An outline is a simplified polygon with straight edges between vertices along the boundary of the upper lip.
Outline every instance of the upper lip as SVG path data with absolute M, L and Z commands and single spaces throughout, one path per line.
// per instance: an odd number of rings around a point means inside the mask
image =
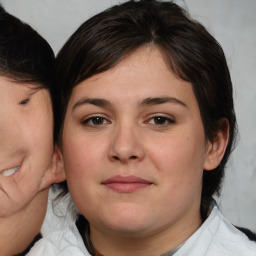
M 132 175 L 127 176 L 117 175 L 115 176 L 114 176 L 110 178 L 103 181 L 102 184 L 119 183 L 138 183 L 151 184 L 153 183 L 149 181 L 140 177 Z

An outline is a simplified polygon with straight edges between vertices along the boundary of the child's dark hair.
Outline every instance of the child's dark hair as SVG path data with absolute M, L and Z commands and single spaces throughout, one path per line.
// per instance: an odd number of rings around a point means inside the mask
M 50 91 L 53 102 L 55 102 L 54 97 L 56 95 L 55 86 L 55 57 L 52 49 L 45 39 L 41 37 L 38 33 L 27 24 L 24 23 L 4 10 L 0 5 L 0 76 L 3 76 L 17 83 L 27 83 L 35 86 L 39 88 L 45 88 Z

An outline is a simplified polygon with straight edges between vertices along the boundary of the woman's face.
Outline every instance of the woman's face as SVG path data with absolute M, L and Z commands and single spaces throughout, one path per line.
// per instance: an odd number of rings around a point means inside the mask
M 212 145 L 206 140 L 198 105 L 191 84 L 176 77 L 167 67 L 159 51 L 154 48 L 146 47 L 136 51 L 125 59 L 112 69 L 94 76 L 82 82 L 74 88 L 69 102 L 64 123 L 63 136 L 63 156 L 69 189 L 75 203 L 81 212 L 90 222 L 92 236 L 99 231 L 136 236 L 141 236 L 163 231 L 192 227 L 200 225 L 200 216 L 199 212 L 201 195 L 203 168 L 209 168 L 209 152 Z
M 0 125 L 0 217 L 9 216 L 24 208 L 31 201 L 35 194 L 44 189 L 50 185 L 50 181 L 45 179 L 46 174 L 52 170 L 53 148 L 53 118 L 51 102 L 49 92 L 45 89 L 37 89 L 33 86 L 25 83 L 16 83 L 4 77 L 0 77 L 0 100 L 1 104 L 0 111 L 0 116 L 1 120 Z

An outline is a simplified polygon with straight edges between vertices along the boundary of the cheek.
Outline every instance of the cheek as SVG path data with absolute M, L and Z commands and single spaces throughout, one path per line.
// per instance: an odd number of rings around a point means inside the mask
M 158 177 L 159 184 L 158 185 L 160 198 L 156 195 L 156 202 L 162 202 L 162 212 L 167 216 L 179 217 L 183 213 L 188 212 L 193 203 L 200 202 L 202 183 L 203 164 L 204 152 L 204 144 L 193 137 L 181 137 L 176 136 L 154 144 L 154 150 L 150 151 L 151 161 L 156 168 Z M 174 208 L 176 212 L 172 212 Z M 150 148 L 152 149 L 153 145 Z
M 24 126 L 22 136 L 23 143 L 22 147 L 25 149 L 26 155 L 24 161 L 24 173 L 23 171 L 19 177 L 17 174 L 17 183 L 20 184 L 20 190 L 29 197 L 38 192 L 43 179 L 45 173 L 51 166 L 52 162 L 54 145 L 53 144 L 53 120 L 49 114 L 46 113 L 41 115 L 41 118 L 37 118 L 39 115 L 36 116 L 27 123 L 27 127 Z M 27 182 L 29 182 L 30 186 L 27 186 Z
M 99 188 L 98 186 L 104 170 L 106 155 L 106 151 L 102 141 L 88 137 L 80 136 L 74 136 L 66 131 L 63 132 L 63 148 L 62 148 L 64 164 L 68 186 L 73 199 L 76 205 L 83 214 L 87 214 L 89 209 L 86 206 L 89 204 L 93 205 L 97 204 L 97 200 L 94 201 L 96 195 Z
M 44 155 L 46 150 L 50 154 L 52 153 L 53 141 L 53 115 L 52 110 L 50 104 L 49 107 L 44 99 L 38 98 L 38 105 L 35 104 L 30 107 L 32 108 L 25 111 L 21 111 L 18 121 L 19 131 L 21 139 L 24 141 L 23 145 L 29 147 L 32 152 L 31 154 L 37 154 L 33 151 L 37 150 L 41 152 L 42 156 Z
M 66 173 L 66 177 L 69 190 L 72 196 L 73 201 L 80 211 L 84 214 L 84 206 L 86 201 L 86 206 L 90 199 L 89 192 L 91 187 L 94 182 L 94 177 L 95 173 L 94 166 L 97 162 L 91 153 L 93 152 L 91 147 L 89 147 L 87 143 L 85 144 L 78 140 L 75 140 L 74 136 L 67 137 L 66 138 L 64 134 L 63 139 L 63 151 L 62 149 L 64 164 L 64 169 Z
M 102 147 L 99 147 L 99 144 L 91 143 L 89 139 L 85 139 L 78 136 L 77 137 L 73 136 L 66 136 L 64 133 L 63 140 L 63 155 L 65 170 L 67 175 L 67 179 L 72 180 L 76 180 L 79 182 L 86 182 L 91 179 L 92 176 L 97 173 L 98 168 L 96 167 L 100 165 L 102 156 Z
M 30 154 L 30 160 L 32 169 L 36 168 L 36 171 L 31 179 L 39 180 L 39 177 L 42 177 L 43 175 L 51 165 L 52 161 L 54 147 L 53 134 L 53 120 L 48 118 L 42 118 L 30 125 L 31 129 L 28 131 L 26 140 L 28 145 L 28 150 Z
M 42 155 L 41 156 L 43 162 L 44 161 L 48 162 L 48 159 L 44 159 L 45 155 L 48 155 L 52 157 L 54 141 L 53 140 L 53 133 L 52 128 L 48 126 L 42 125 L 40 129 L 38 129 L 35 131 L 31 130 L 31 135 L 29 136 L 31 139 L 31 148 L 34 150 L 38 150 L 39 152 L 38 156 Z
M 194 133 L 193 136 L 179 135 L 166 137 L 164 140 L 159 141 L 152 146 L 151 144 L 149 148 L 152 161 L 158 171 L 159 175 L 165 178 L 161 178 L 162 182 L 167 182 L 169 187 L 182 191 L 182 187 L 185 192 L 188 188 L 195 189 L 201 182 L 203 170 L 203 166 L 205 157 L 205 150 L 204 137 L 199 133 Z

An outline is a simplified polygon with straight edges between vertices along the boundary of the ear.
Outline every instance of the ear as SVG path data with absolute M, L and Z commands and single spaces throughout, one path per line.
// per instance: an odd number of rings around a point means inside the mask
M 227 119 L 225 118 L 220 121 L 219 125 L 220 129 L 219 130 L 215 136 L 214 140 L 212 142 L 208 141 L 207 155 L 204 164 L 204 170 L 212 170 L 218 167 L 225 153 L 229 138 L 229 123 Z
M 62 155 L 59 148 L 56 146 L 55 145 L 54 153 L 52 158 L 52 162 L 50 166 L 47 171 L 46 171 L 41 184 L 40 190 L 43 190 L 49 187 L 50 187 L 51 184 L 55 183 L 59 183 L 65 180 L 66 179 L 64 170 L 63 161 Z

